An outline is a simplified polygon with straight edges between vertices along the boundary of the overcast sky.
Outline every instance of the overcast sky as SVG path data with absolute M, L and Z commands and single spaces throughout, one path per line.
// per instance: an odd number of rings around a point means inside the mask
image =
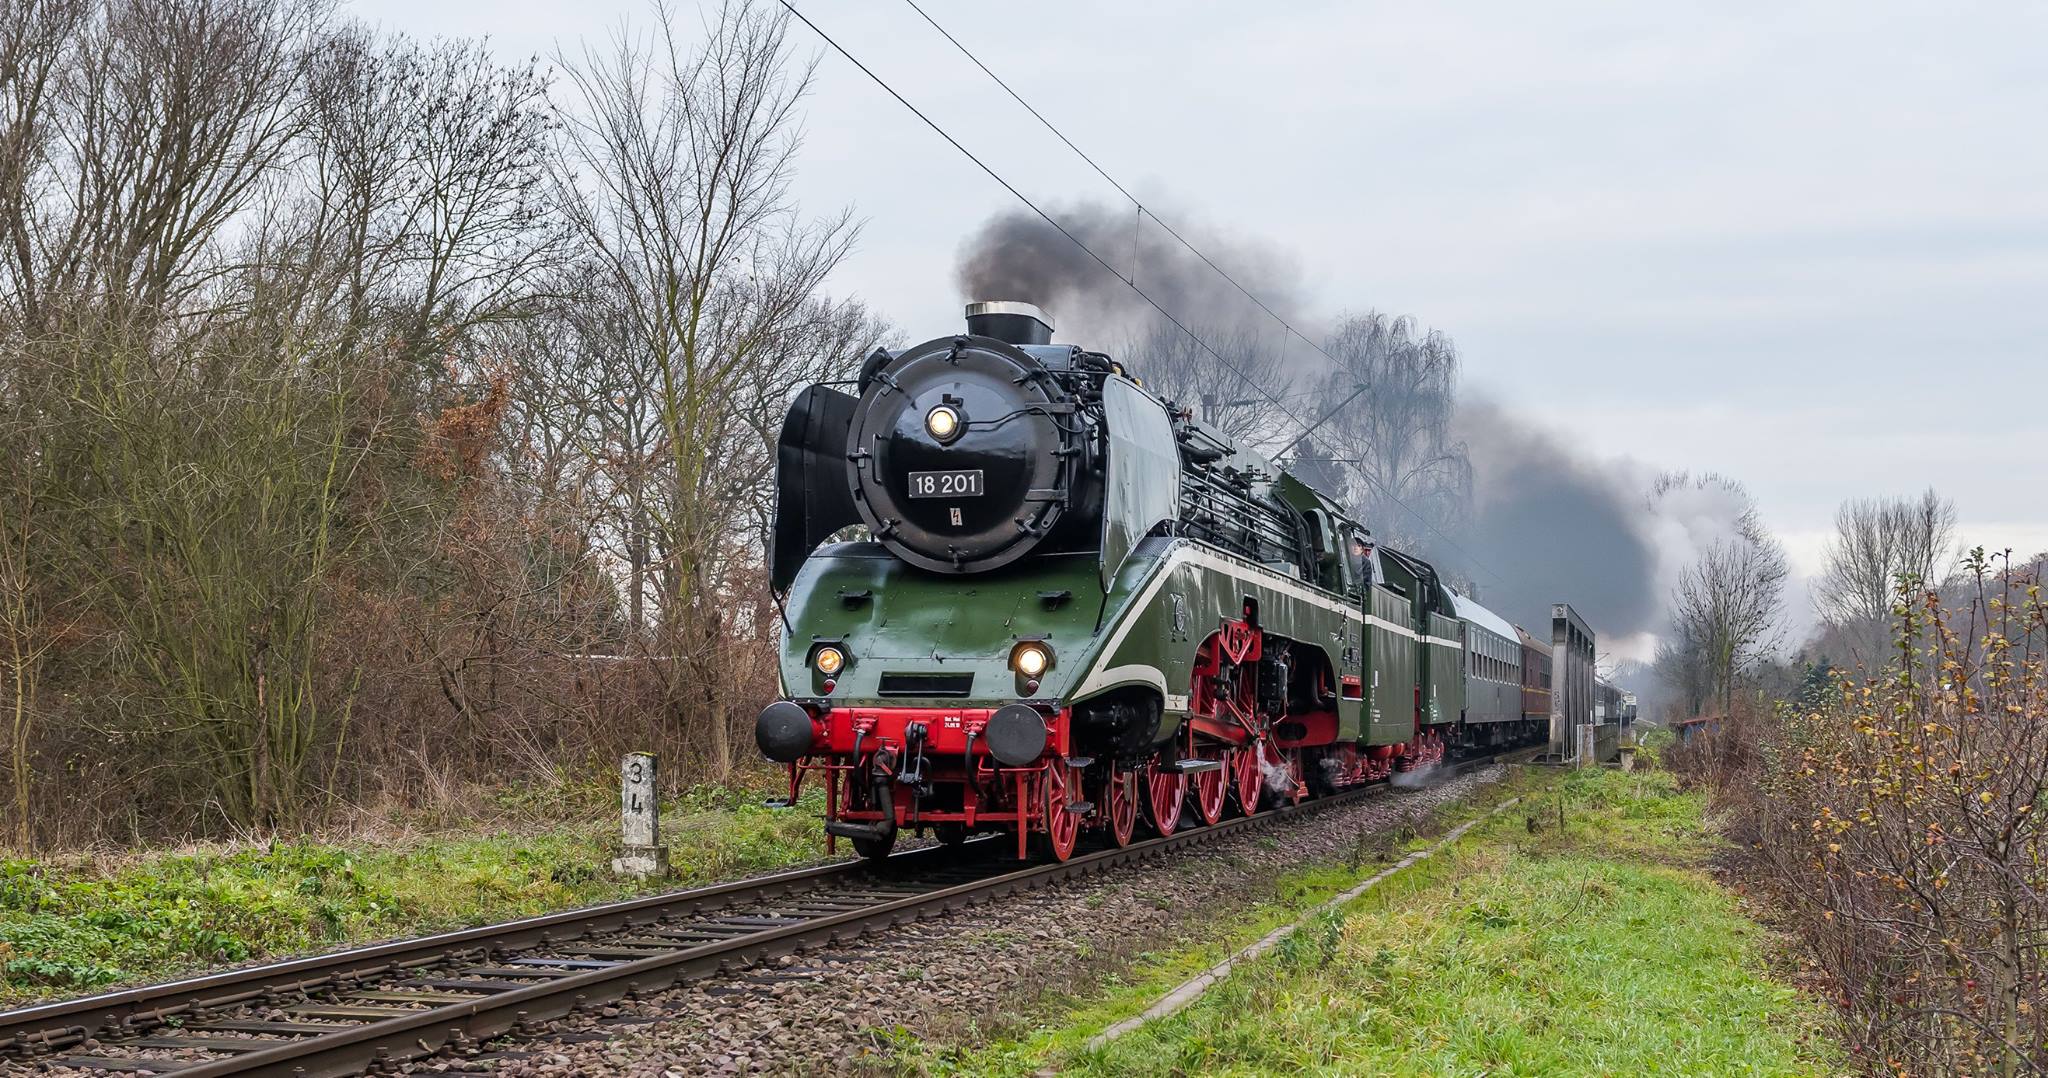
M 1728 474 L 1746 482 L 1803 570 L 1812 569 L 1840 499 L 1936 486 L 1957 500 L 1971 542 L 2048 549 L 2048 120 L 2048 6 L 2016 4 L 1357 3 L 920 2 L 1161 216 L 1274 243 L 1294 253 L 1315 309 L 1405 311 L 1455 337 L 1466 360 L 1466 384 L 1605 456 Z M 916 340 L 952 330 L 960 311 L 952 270 L 960 239 L 1012 198 L 800 26 L 795 40 L 821 57 L 798 190 L 807 211 L 851 207 L 867 222 L 863 242 L 833 287 L 865 298 Z M 1115 194 L 900 1 L 798 0 L 803 11 L 1034 199 L 1114 198 Z M 359 0 L 348 8 L 371 23 L 421 36 L 486 34 L 507 54 L 550 53 L 649 19 L 638 1 Z

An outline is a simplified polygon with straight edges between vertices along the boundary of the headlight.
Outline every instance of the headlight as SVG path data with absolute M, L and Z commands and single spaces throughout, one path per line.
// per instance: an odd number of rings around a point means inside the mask
M 818 648 L 813 658 L 814 667 L 818 672 L 827 676 L 834 676 L 844 667 L 845 657 L 840 648 L 829 646 Z
M 1050 649 L 1046 645 L 1035 642 L 1027 642 L 1018 645 L 1013 651 L 1011 658 L 1011 665 L 1016 672 L 1027 678 L 1039 678 L 1051 664 L 1052 656 Z
M 946 405 L 934 406 L 927 414 L 925 421 L 928 432 L 941 443 L 949 443 L 959 435 L 961 427 L 961 419 L 959 414 L 953 407 Z

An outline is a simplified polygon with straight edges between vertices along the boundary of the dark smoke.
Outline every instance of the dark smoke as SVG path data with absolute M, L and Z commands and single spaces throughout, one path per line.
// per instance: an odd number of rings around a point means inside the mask
M 1127 337 L 1152 323 L 1158 313 L 1122 280 L 1133 277 L 1138 288 L 1181 321 L 1213 328 L 1246 328 L 1278 335 L 1273 320 L 1148 216 L 1141 219 L 1134 207 L 1083 202 L 1047 207 L 1058 222 L 1115 268 L 1114 274 L 1030 210 L 1007 211 L 992 218 L 962 244 L 955 273 L 964 300 L 1017 300 L 1036 304 L 1055 316 L 1061 340 L 1094 345 Z M 1275 312 L 1295 325 L 1303 305 L 1301 273 L 1294 257 L 1269 242 L 1224 237 L 1177 220 L 1174 227 Z
M 1648 525 L 1642 477 L 1626 466 L 1590 461 L 1549 433 L 1531 428 L 1491 401 L 1468 398 L 1460 402 L 1454 421 L 1456 436 L 1466 444 L 1475 479 L 1469 521 L 1458 543 L 1471 557 L 1447 550 L 1439 554 L 1453 565 L 1475 558 L 1483 567 L 1468 574 L 1479 583 L 1482 603 L 1539 635 L 1547 634 L 1552 602 L 1569 602 L 1604 638 L 1653 631 L 1661 627 L 1660 559 Z
M 1731 531 L 1741 510 L 1710 494 L 1648 498 L 1653 475 L 1631 463 L 1590 460 L 1564 439 L 1531 427 L 1491 401 L 1458 398 L 1453 384 L 1439 403 L 1453 410 L 1453 440 L 1465 443 L 1471 467 L 1472 494 L 1445 541 L 1430 529 L 1415 545 L 1452 579 L 1477 582 L 1482 603 L 1540 636 L 1547 636 L 1552 602 L 1568 602 L 1596 629 L 1603 650 L 1629 636 L 1637 648 L 1665 626 L 1663 608 L 1681 566 L 1690 564 L 1708 538 Z M 1050 214 L 1115 268 L 1113 274 L 1028 209 L 995 215 L 962 245 L 955 275 L 965 300 L 1020 300 L 1037 304 L 1056 317 L 1059 340 L 1112 349 L 1159 325 L 1158 313 L 1121 280 L 1130 275 L 1158 304 L 1214 342 L 1231 333 L 1279 341 L 1273 319 L 1151 219 L 1126 206 L 1083 202 L 1049 208 Z M 1182 233 L 1282 317 L 1319 340 L 1324 325 L 1307 304 L 1297 260 L 1277 245 L 1184 227 Z M 1274 355 L 1273 384 L 1307 385 L 1330 374 L 1322 359 L 1297 348 Z M 1276 416 L 1271 438 L 1249 437 L 1272 448 L 1291 439 L 1300 428 Z M 1413 520 L 1365 522 L 1376 530 L 1422 533 Z M 1327 475 L 1316 485 L 1333 493 L 1355 485 Z M 1224 387 L 1235 385 L 1226 371 L 1201 374 Z

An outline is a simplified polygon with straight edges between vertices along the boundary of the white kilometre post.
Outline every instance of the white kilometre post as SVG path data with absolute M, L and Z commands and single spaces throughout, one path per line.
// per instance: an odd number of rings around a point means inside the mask
M 659 842 L 657 758 L 654 754 L 639 752 L 623 756 L 621 767 L 622 855 L 612 862 L 613 872 L 637 878 L 666 874 L 668 870 L 668 849 Z

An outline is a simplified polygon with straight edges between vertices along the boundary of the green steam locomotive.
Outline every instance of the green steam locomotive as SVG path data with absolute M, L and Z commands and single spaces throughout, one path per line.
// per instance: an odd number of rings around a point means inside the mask
M 1147 390 L 1109 355 L 1053 342 L 1050 318 L 1026 303 L 970 304 L 966 332 L 867 357 L 852 394 L 821 383 L 794 401 L 780 434 L 771 585 L 785 600 L 780 699 L 760 713 L 755 734 L 765 756 L 789 766 L 792 803 L 806 780 L 824 783 L 828 835 L 850 839 L 863 856 L 884 856 L 904 829 L 954 842 L 978 832 L 1014 832 L 1018 853 L 1070 857 L 1084 829 L 1126 845 L 1145 827 L 1158 835 L 1430 766 L 1452 748 L 1533 742 L 1549 732 L 1549 649 L 1447 585 L 1427 561 L 1379 545 L 1329 497 Z

